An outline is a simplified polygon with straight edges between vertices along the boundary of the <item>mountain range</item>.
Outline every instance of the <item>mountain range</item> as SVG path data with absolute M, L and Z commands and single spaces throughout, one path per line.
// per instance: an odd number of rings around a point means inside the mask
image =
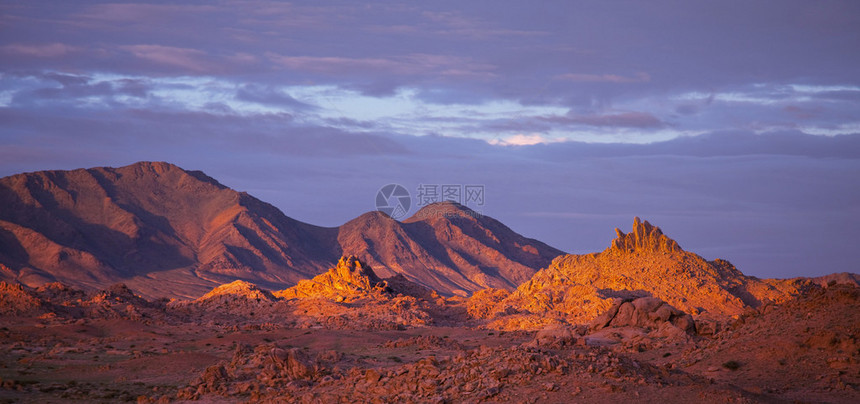
M 513 289 L 564 252 L 518 234 L 501 223 L 454 203 L 439 203 L 426 206 L 401 223 L 380 212 L 368 212 L 336 228 L 319 227 L 290 218 L 276 208 L 245 193 L 232 190 L 200 171 L 189 171 L 165 162 L 141 162 L 118 168 L 103 167 L 68 171 L 44 171 L 0 177 L 0 278 L 32 286 L 56 281 L 90 290 L 121 281 L 147 297 L 197 297 L 216 286 L 242 279 L 273 290 L 286 288 L 328 270 L 344 255 L 353 255 L 373 266 L 382 278 L 402 274 L 410 280 L 446 295 L 467 295 L 483 288 Z
M 271 205 L 231 189 L 200 172 L 187 171 L 170 164 L 143 162 L 124 167 L 35 172 L 0 179 L 0 402 L 188 401 L 322 401 L 449 402 L 520 401 L 526 396 L 542 402 L 695 401 L 720 402 L 860 402 L 858 274 L 840 273 L 817 278 L 761 279 L 746 275 L 724 259 L 708 260 L 686 249 L 656 226 L 634 217 L 631 232 L 615 229 L 616 237 L 603 252 L 570 255 L 521 236 L 495 220 L 453 203 L 429 204 L 401 223 L 380 212 L 368 212 L 338 227 L 319 227 L 290 218 Z

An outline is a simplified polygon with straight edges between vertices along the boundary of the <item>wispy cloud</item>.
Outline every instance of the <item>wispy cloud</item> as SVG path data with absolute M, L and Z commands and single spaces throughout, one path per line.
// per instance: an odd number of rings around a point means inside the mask
M 137 58 L 158 64 L 181 68 L 196 72 L 204 72 L 214 70 L 204 60 L 206 53 L 201 50 L 149 44 L 142 44 L 140 45 L 133 45 L 121 46 L 121 49 L 128 51 Z
M 649 129 L 666 127 L 666 124 L 652 114 L 640 112 L 621 112 L 623 113 L 592 115 L 582 115 L 571 113 L 564 116 L 553 116 L 541 117 L 538 119 L 549 122 L 560 124 L 574 124 L 601 127 L 619 127 Z
M 88 6 L 82 11 L 76 14 L 76 18 L 83 19 L 125 23 L 131 22 L 134 23 L 162 21 L 166 18 L 184 15 L 196 15 L 220 10 L 216 5 L 192 5 L 170 4 L 124 3 L 107 3 Z
M 651 77 L 648 73 L 640 72 L 631 76 L 627 76 L 612 74 L 592 74 L 568 73 L 555 76 L 556 79 L 565 81 L 591 83 L 643 83 L 651 81 Z
M 477 63 L 467 58 L 447 55 L 427 54 L 411 54 L 394 58 L 356 58 L 344 57 L 290 56 L 268 53 L 269 59 L 281 66 L 286 68 L 317 73 L 334 74 L 351 74 L 372 72 L 378 74 L 390 74 L 403 76 L 433 74 L 444 76 L 483 77 L 493 77 L 494 66 L 486 63 Z
M 10 55 L 26 56 L 40 58 L 55 58 L 65 56 L 74 52 L 80 51 L 80 48 L 60 43 L 52 43 L 48 44 L 11 44 L 0 47 L 0 52 L 2 52 Z
M 293 109 L 302 110 L 315 109 L 316 107 L 310 104 L 298 100 L 286 92 L 271 86 L 264 86 L 248 84 L 242 86 L 237 90 L 236 95 L 237 100 L 253 102 L 262 104 L 271 105 Z
M 489 143 L 493 145 L 506 146 L 526 146 L 549 143 L 555 141 L 553 140 L 549 139 L 540 134 L 516 134 L 516 135 L 500 138 L 491 139 Z

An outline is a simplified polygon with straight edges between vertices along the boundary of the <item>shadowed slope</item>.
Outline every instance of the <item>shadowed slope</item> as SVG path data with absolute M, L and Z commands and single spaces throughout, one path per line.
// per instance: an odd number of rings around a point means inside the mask
M 229 189 L 201 172 L 184 170 L 168 163 L 141 162 L 125 167 L 27 173 L 0 178 L 0 279 L 14 280 L 33 287 L 58 280 L 72 286 L 94 289 L 122 281 L 147 296 L 195 297 L 218 285 L 241 279 L 272 289 L 280 289 L 323 272 L 344 255 L 355 255 L 378 269 L 382 277 L 402 274 L 408 279 L 446 294 L 464 294 L 487 287 L 512 289 L 562 253 L 540 242 L 522 237 L 500 223 L 455 204 L 446 203 L 430 205 L 402 224 L 379 212 L 369 212 L 337 228 L 322 228 L 291 219 L 274 207 L 247 194 Z
M 327 251 L 320 251 L 317 240 L 324 239 L 333 231 L 305 224 L 286 217 L 275 208 L 248 195 L 231 190 L 199 172 L 189 172 L 170 164 L 143 162 L 120 168 L 102 168 L 26 173 L 0 179 L 0 243 L 0 260 L 16 270 L 15 278 L 26 284 L 37 285 L 50 280 L 59 280 L 72 285 L 96 287 L 123 279 L 145 294 L 192 296 L 223 282 L 238 278 L 264 283 L 288 284 L 323 270 L 329 262 Z
M 466 295 L 480 289 L 491 287 L 511 290 L 528 279 L 540 268 L 544 267 L 562 252 L 538 241 L 521 236 L 494 219 L 481 215 L 457 203 L 445 202 L 428 205 L 403 222 L 398 222 L 379 212 L 367 213 L 343 225 L 339 230 L 338 241 L 345 255 L 354 255 L 373 266 L 380 276 L 387 277 L 399 273 L 411 280 L 444 294 Z

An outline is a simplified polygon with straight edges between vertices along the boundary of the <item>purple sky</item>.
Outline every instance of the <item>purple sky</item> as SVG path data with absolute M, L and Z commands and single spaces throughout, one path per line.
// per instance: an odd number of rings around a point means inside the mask
M 697 1 L 506 2 L 502 1 L 360 2 L 307 2 L 227 1 L 123 3 L 80 1 L 5 1 L 0 4 L 0 177 L 26 171 L 129 164 L 141 160 L 169 161 L 188 169 L 200 169 L 224 183 L 280 207 L 289 217 L 333 227 L 374 208 L 375 192 L 386 183 L 400 183 L 416 194 L 420 184 L 479 184 L 485 186 L 485 205 L 475 208 L 506 223 L 516 231 L 576 254 L 607 248 L 616 227 L 629 230 L 634 214 L 653 222 L 687 249 L 709 258 L 727 258 L 746 273 L 763 277 L 783 277 L 858 270 L 856 252 L 860 235 L 860 1 Z

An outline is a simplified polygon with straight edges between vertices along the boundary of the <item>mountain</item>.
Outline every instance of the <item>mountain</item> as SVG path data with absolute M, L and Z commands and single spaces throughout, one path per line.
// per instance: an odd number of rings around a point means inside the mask
M 538 241 L 521 236 L 496 220 L 479 214 L 462 205 L 450 202 L 427 205 L 405 221 L 399 222 L 380 212 L 367 213 L 339 227 L 338 241 L 345 255 L 354 255 L 372 266 L 381 277 L 390 277 L 399 272 L 409 279 L 442 293 L 464 295 L 477 290 L 491 287 L 511 290 L 529 279 L 539 269 L 545 267 L 562 252 Z
M 694 314 L 735 315 L 743 313 L 747 308 L 756 308 L 767 302 L 782 300 L 812 285 L 812 281 L 799 279 L 779 280 L 763 280 L 743 274 L 728 261 L 720 259 L 708 261 L 696 254 L 683 250 L 677 242 L 663 234 L 660 229 L 636 217 L 630 233 L 626 234 L 618 229 L 610 247 L 602 252 L 583 255 L 567 255 L 556 258 L 551 265 L 537 273 L 503 300 L 495 293 L 493 301 L 487 292 L 476 294 L 476 298 L 487 300 L 488 304 L 498 304 L 491 312 L 522 313 L 544 316 L 548 313 L 556 313 L 573 322 L 587 322 L 609 309 L 616 298 L 656 297 L 683 311 Z M 488 312 L 479 302 L 474 302 L 475 312 Z
M 18 281 L 31 286 L 57 280 L 72 285 L 95 288 L 122 281 L 149 295 L 174 296 L 196 296 L 214 285 L 237 279 L 252 280 L 256 283 L 277 285 L 292 283 L 325 270 L 331 253 L 323 247 L 334 234 L 332 230 L 306 224 L 287 217 L 277 209 L 246 194 L 231 190 L 201 172 L 187 171 L 171 164 L 143 162 L 120 168 L 102 168 L 26 173 L 0 179 L 0 259 Z
M 188 171 L 164 162 L 141 162 L 129 166 L 26 173 L 0 179 L 0 278 L 33 286 L 55 281 L 95 290 L 121 281 L 148 297 L 195 297 L 221 284 L 241 279 L 276 291 L 326 271 L 344 255 L 355 255 L 377 268 L 381 276 L 388 277 L 398 273 L 415 282 L 447 294 L 464 294 L 487 287 L 513 289 L 562 252 L 518 235 L 497 221 L 453 204 L 430 204 L 402 224 L 379 212 L 367 213 L 337 228 L 322 228 L 289 218 L 278 209 L 243 192 L 237 192 L 198 171 Z

